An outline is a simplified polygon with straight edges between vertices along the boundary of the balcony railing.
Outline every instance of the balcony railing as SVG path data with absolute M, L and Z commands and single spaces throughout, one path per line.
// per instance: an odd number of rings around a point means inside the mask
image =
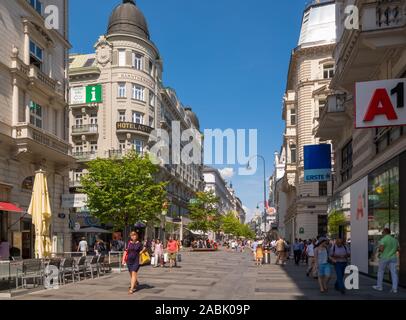
M 97 153 L 93 151 L 89 151 L 91 152 L 73 152 L 72 156 L 73 155 L 78 161 L 88 161 L 93 160 L 97 158 Z
M 70 188 L 81 187 L 81 184 L 80 180 L 70 180 L 69 182 L 69 186 Z
M 13 137 L 17 139 L 28 139 L 52 149 L 65 154 L 68 155 L 70 148 L 69 143 L 46 131 L 35 127 L 30 124 L 24 123 L 20 123 L 22 124 L 17 124 L 14 128 L 13 133 Z
M 119 158 L 119 159 L 123 157 L 125 155 L 126 151 L 121 149 L 112 149 L 114 150 L 109 150 L 108 153 L 108 157 L 111 158 Z
M 86 125 L 78 125 L 72 126 L 72 134 L 97 134 L 98 132 L 98 125 L 96 124 L 90 124 Z

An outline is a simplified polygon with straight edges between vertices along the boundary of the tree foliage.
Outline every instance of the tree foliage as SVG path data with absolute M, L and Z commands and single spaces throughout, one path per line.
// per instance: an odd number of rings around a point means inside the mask
M 220 220 L 220 215 L 218 210 L 219 198 L 215 196 L 214 192 L 210 191 L 203 192 L 196 192 L 196 198 L 189 205 L 189 216 L 192 222 L 188 225 L 192 230 L 201 231 L 205 233 L 209 231 L 219 232 L 217 231 L 220 229 L 219 218 Z
M 329 215 L 328 220 L 328 232 L 330 235 L 337 236 L 339 233 L 339 228 L 340 226 L 345 224 L 346 223 L 346 219 L 344 213 L 341 211 L 334 211 Z
M 166 183 L 162 182 L 156 182 L 154 177 L 159 168 L 151 162 L 147 156 L 141 156 L 132 151 L 119 160 L 117 159 L 97 159 L 89 162 L 87 167 L 88 173 L 81 178 L 82 190 L 88 197 L 87 205 L 93 215 L 103 223 L 113 223 L 115 228 L 120 229 L 133 225 L 139 221 L 151 222 L 157 220 L 157 215 L 161 213 L 162 207 L 166 197 Z

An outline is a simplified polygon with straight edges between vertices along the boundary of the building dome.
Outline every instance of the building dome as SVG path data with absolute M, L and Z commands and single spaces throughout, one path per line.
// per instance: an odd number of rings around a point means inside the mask
M 188 108 L 184 108 L 185 110 L 186 115 L 188 116 L 192 123 L 196 128 L 200 130 L 200 124 L 198 118 L 195 113 L 194 113 L 190 107 L 186 107 Z
M 116 34 L 127 34 L 136 35 L 149 40 L 149 32 L 146 20 L 143 14 L 136 5 L 135 0 L 123 0 L 123 3 L 117 6 L 113 11 L 110 17 L 108 26 L 107 35 Z

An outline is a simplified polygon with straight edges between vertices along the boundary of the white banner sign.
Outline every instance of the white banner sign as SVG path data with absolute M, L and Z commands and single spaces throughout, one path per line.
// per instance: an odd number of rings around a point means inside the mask
M 85 194 L 66 194 L 62 195 L 62 208 L 81 208 L 86 206 L 87 200 L 87 195 Z
M 86 103 L 86 88 L 84 87 L 72 87 L 70 93 L 70 104 L 82 104 Z
M 351 264 L 357 266 L 361 272 L 368 273 L 368 177 L 364 177 L 363 179 L 354 184 L 350 187 L 351 207 Z
M 355 124 L 356 128 L 386 127 L 393 126 L 406 125 L 406 98 L 405 93 L 406 83 L 406 79 L 394 79 L 390 80 L 387 80 L 364 82 L 356 84 L 356 115 Z

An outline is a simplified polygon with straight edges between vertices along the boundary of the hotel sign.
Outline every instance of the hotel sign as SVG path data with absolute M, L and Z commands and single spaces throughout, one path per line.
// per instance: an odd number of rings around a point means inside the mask
M 362 82 L 356 84 L 356 104 L 355 127 L 358 128 L 385 127 L 406 125 L 406 98 L 405 93 L 406 83 L 406 79 L 393 79 L 389 80 Z
M 134 131 L 149 134 L 152 132 L 153 128 L 145 125 L 136 123 L 128 122 L 117 122 L 116 125 L 116 130 Z
M 122 73 L 124 74 L 120 74 L 119 77 L 120 80 L 131 80 L 136 81 L 140 83 L 143 83 L 151 88 L 154 88 L 154 83 L 151 81 L 143 77 L 136 75 L 132 74 L 128 74 Z

